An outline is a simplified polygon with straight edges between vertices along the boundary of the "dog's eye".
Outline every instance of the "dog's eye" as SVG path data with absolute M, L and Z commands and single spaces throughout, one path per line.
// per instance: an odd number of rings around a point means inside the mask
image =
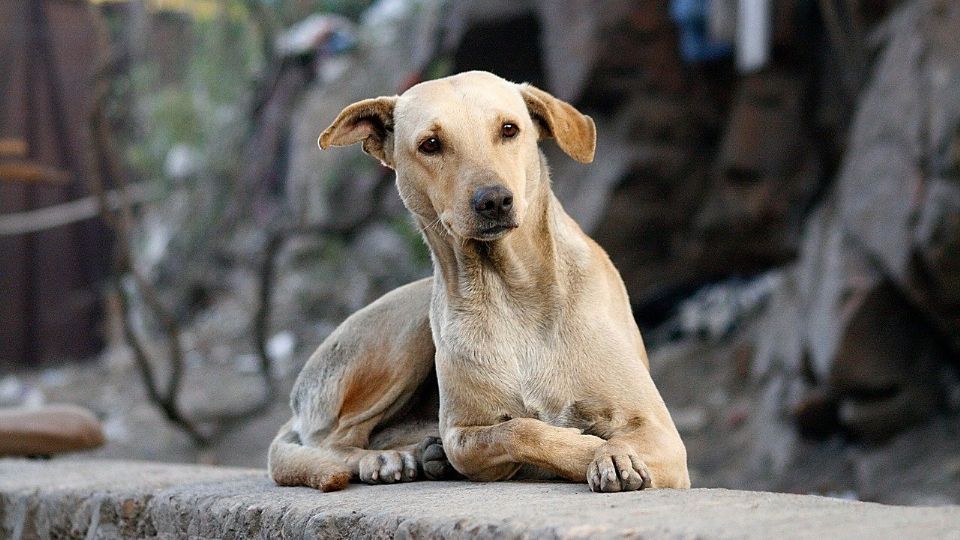
M 430 137 L 422 142 L 419 146 L 420 151 L 425 154 L 435 154 L 440 151 L 441 147 L 440 141 L 434 137 Z
M 504 123 L 501 129 L 501 136 L 504 138 L 514 138 L 519 132 L 519 128 L 515 124 L 509 123 Z

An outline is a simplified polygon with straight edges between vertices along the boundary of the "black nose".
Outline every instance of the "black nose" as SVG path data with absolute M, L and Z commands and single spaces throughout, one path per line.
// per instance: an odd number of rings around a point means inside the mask
M 481 187 L 476 191 L 472 200 L 474 210 L 482 217 L 495 220 L 501 220 L 508 216 L 512 207 L 513 199 L 512 192 L 503 185 Z

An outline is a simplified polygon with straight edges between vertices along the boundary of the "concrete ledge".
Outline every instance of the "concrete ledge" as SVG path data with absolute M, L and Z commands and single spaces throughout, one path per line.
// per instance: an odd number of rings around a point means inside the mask
M 50 461 L 0 460 L 0 538 L 175 538 L 194 537 L 217 538 L 502 537 L 512 537 L 777 538 L 960 538 L 960 506 L 932 508 L 898 507 L 809 496 L 708 489 L 681 491 L 664 490 L 621 494 L 593 494 L 583 485 L 552 483 L 510 483 L 420 482 L 390 486 L 353 485 L 341 492 L 325 494 L 305 488 L 276 488 L 262 470 L 114 461 Z

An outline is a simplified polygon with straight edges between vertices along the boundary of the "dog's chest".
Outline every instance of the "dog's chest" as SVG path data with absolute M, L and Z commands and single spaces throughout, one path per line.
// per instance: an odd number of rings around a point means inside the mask
M 573 378 L 576 371 L 569 366 L 570 356 L 566 354 L 555 329 L 546 329 L 520 317 L 490 319 L 486 317 L 448 315 L 437 321 L 436 336 L 438 372 L 441 376 L 441 386 L 457 387 L 461 392 L 470 392 L 472 406 L 485 411 L 491 423 L 521 417 L 537 418 L 555 425 L 567 425 L 570 409 L 575 400 L 572 389 L 577 386 Z

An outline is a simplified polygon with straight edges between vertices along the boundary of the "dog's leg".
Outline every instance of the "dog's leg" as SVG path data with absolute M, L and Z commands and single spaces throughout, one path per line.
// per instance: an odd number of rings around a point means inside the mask
M 274 480 L 280 485 L 304 485 L 327 491 L 342 489 L 352 477 L 367 483 L 389 483 L 415 480 L 418 474 L 419 457 L 418 446 L 420 441 L 437 433 L 436 417 L 416 418 L 407 406 L 416 399 L 423 386 L 436 385 L 435 380 L 424 380 L 416 392 L 402 387 L 412 381 L 388 380 L 391 391 L 380 393 L 372 387 L 365 402 L 356 404 L 358 409 L 348 414 L 335 415 L 331 406 L 325 401 L 313 407 L 328 405 L 325 411 L 313 411 L 313 415 L 301 413 L 283 427 L 271 445 L 269 455 L 269 469 Z M 301 435 L 292 428 L 297 420 L 314 425 L 336 425 L 332 430 L 308 428 L 306 435 Z
M 357 373 L 369 373 L 367 365 L 357 362 L 337 381 L 332 379 L 331 384 L 343 387 L 333 393 L 348 396 L 341 400 L 335 400 L 313 393 L 278 434 L 270 448 L 268 464 L 272 478 L 280 485 L 304 485 L 327 491 L 342 489 L 352 477 L 368 483 L 389 483 L 415 480 L 419 464 L 415 452 L 418 442 L 428 435 L 437 431 L 437 427 L 412 433 L 408 440 L 380 440 L 376 448 L 371 448 L 371 440 L 378 430 L 401 428 L 409 423 L 407 405 L 414 400 L 418 387 L 436 381 L 421 381 L 405 372 L 394 377 L 389 377 L 378 384 L 361 388 L 350 381 L 357 381 Z
M 415 480 L 418 475 L 419 461 L 417 455 L 417 445 L 409 445 L 380 449 L 368 449 L 357 446 L 343 445 L 331 445 L 326 447 L 326 451 L 341 461 L 350 472 L 352 478 L 357 478 L 362 482 L 370 484 L 403 482 Z
M 594 492 L 630 491 L 652 487 L 686 488 L 690 486 L 686 465 L 686 451 L 672 430 L 659 427 L 652 421 L 640 423 L 607 440 L 591 435 L 582 434 L 579 429 L 556 427 L 535 419 L 519 418 L 487 427 L 448 427 L 444 437 L 444 446 L 450 462 L 462 473 L 472 480 L 491 481 L 510 479 L 522 465 L 533 465 L 574 482 L 587 482 Z
M 284 426 L 271 445 L 268 457 L 268 467 L 275 482 L 287 486 L 307 486 L 327 492 L 345 488 L 351 478 L 357 478 L 366 483 L 390 483 L 416 480 L 418 473 L 420 451 L 419 444 L 391 445 L 376 449 L 367 449 L 356 445 L 338 443 L 336 438 L 326 438 L 318 444 L 303 444 L 298 435 L 290 429 L 291 421 Z M 362 426 L 356 433 L 369 431 L 369 426 Z M 430 436 L 428 430 L 422 439 Z
M 487 481 L 503 480 L 512 477 L 522 465 L 533 465 L 571 481 L 582 482 L 587 481 L 587 470 L 597 451 L 606 441 L 598 437 L 582 434 L 580 429 L 556 427 L 533 418 L 515 418 L 492 426 L 480 427 L 476 426 L 448 427 L 443 435 L 443 442 L 448 458 L 457 470 L 472 480 Z
M 431 375 L 417 394 L 421 401 L 417 406 L 420 410 L 413 410 L 408 416 L 410 420 L 395 424 L 373 435 L 368 446 L 372 449 L 401 449 L 414 455 L 422 477 L 431 480 L 462 478 L 449 462 L 444 451 L 439 434 L 436 417 L 438 405 L 438 399 L 435 376 Z M 365 475 L 361 471 L 361 479 Z
M 639 384 L 632 395 L 647 397 L 639 400 L 621 401 L 614 409 L 620 411 L 616 422 L 596 426 L 590 430 L 608 440 L 596 453 L 588 471 L 588 482 L 592 491 L 603 492 L 630 491 L 647 488 L 689 488 L 690 484 L 685 447 L 667 409 L 656 388 L 647 370 L 643 370 L 634 378 Z M 645 352 L 641 347 L 640 357 L 646 359 Z

